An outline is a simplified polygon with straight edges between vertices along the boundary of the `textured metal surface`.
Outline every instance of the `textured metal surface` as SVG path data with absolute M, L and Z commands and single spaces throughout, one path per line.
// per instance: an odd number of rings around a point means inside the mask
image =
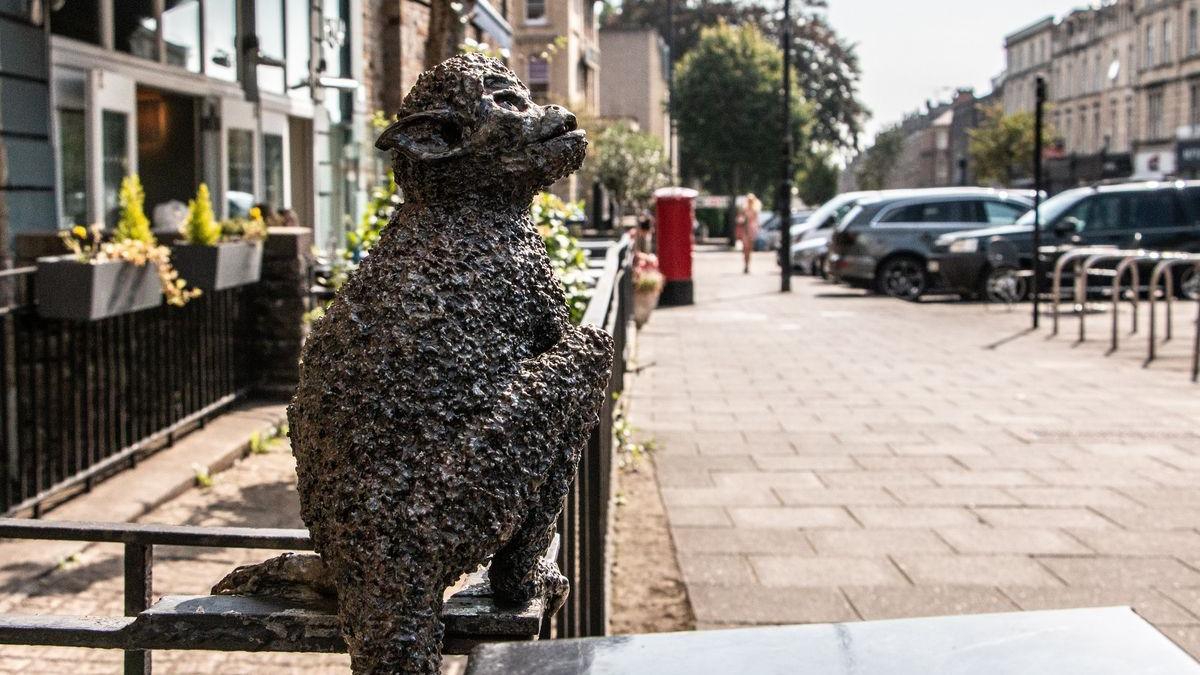
M 612 338 L 600 328 L 569 324 L 563 294 L 528 211 L 533 194 L 579 168 L 587 144 L 572 115 L 560 107 L 534 105 L 525 86 L 497 61 L 473 54 L 452 58 L 423 75 L 406 99 L 398 120 L 379 139 L 378 146 L 394 150 L 396 180 L 407 196 L 371 253 L 313 329 L 303 355 L 301 381 L 289 416 L 302 510 L 317 549 L 334 573 L 343 625 L 355 673 L 436 673 L 440 662 L 442 592 L 452 582 L 493 555 L 489 578 L 499 601 L 520 603 L 549 594 L 553 610 L 567 591 L 564 577 L 543 559 L 586 439 L 597 422 L 612 364 Z
M 582 674 L 725 675 L 729 673 L 754 673 L 758 675 L 1121 675 L 1150 672 L 1159 675 L 1198 675 L 1200 665 L 1128 608 L 1085 609 L 696 632 L 479 646 L 471 655 L 467 675 L 559 675 Z

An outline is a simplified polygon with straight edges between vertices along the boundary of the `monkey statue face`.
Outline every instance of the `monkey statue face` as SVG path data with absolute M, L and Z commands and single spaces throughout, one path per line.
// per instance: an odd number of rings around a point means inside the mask
M 405 99 L 398 119 L 383 132 L 375 145 L 380 149 L 394 150 L 396 182 L 413 196 L 498 191 L 508 194 L 532 194 L 577 170 L 582 163 L 587 145 L 585 132 L 577 128 L 576 117 L 561 106 L 535 104 L 527 87 L 507 68 L 498 61 L 472 53 L 451 58 L 423 74 Z

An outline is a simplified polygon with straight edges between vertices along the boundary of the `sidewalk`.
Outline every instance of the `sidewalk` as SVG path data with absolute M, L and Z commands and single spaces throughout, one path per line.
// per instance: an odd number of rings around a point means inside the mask
M 695 306 L 657 311 L 640 336 L 639 375 L 631 391 L 641 432 L 658 440 L 657 471 L 678 558 L 699 627 L 833 621 L 1085 606 L 1129 604 L 1194 655 L 1200 654 L 1200 398 L 1186 373 L 1193 304 L 1177 314 L 1178 337 L 1151 369 L 1141 369 L 1145 332 L 1107 359 L 1107 315 L 1090 318 L 1093 342 L 1072 348 L 1073 336 L 1046 342 L 1046 333 L 1025 334 L 1029 310 L 972 304 L 899 302 L 800 277 L 791 295 L 779 295 L 775 265 L 766 255 L 756 257 L 754 274 L 743 276 L 738 253 L 697 253 Z

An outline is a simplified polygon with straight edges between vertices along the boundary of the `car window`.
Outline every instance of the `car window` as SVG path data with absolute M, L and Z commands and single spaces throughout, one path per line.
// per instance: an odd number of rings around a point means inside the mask
M 1135 194 L 1132 198 L 1133 212 L 1131 222 L 1124 226 L 1136 229 L 1177 227 L 1183 224 L 1184 219 L 1172 190 L 1159 190 Z
M 1063 215 L 1060 223 L 1073 219 L 1074 232 L 1094 232 L 1121 229 L 1128 220 L 1129 194 L 1118 193 L 1096 195 L 1080 201 Z
M 881 218 L 879 222 L 888 223 L 945 223 L 972 222 L 976 220 L 973 207 L 973 202 L 965 201 L 937 201 L 911 204 L 894 209 Z
M 982 203 L 986 223 L 1001 225 L 1014 223 L 1019 217 L 1025 213 L 1028 209 L 1018 205 L 994 201 L 986 201 Z

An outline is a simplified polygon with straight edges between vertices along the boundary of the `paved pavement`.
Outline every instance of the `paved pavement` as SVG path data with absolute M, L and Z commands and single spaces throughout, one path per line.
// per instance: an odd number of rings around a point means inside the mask
M 1177 315 L 1177 338 L 1150 370 L 1141 368 L 1145 342 L 1126 338 L 1123 350 L 1106 358 L 1107 316 L 1090 317 L 1091 343 L 1025 333 L 1029 310 L 945 302 L 903 303 L 799 277 L 792 295 L 780 295 L 771 259 L 758 256 L 753 274 L 744 276 L 736 253 L 698 253 L 696 260 L 697 305 L 657 311 L 640 336 L 639 364 L 643 369 L 632 388 L 638 427 L 658 440 L 657 472 L 681 567 L 699 627 L 849 620 L 1087 606 L 1129 604 L 1193 654 L 1200 655 L 1200 392 L 1187 378 L 1190 316 Z

